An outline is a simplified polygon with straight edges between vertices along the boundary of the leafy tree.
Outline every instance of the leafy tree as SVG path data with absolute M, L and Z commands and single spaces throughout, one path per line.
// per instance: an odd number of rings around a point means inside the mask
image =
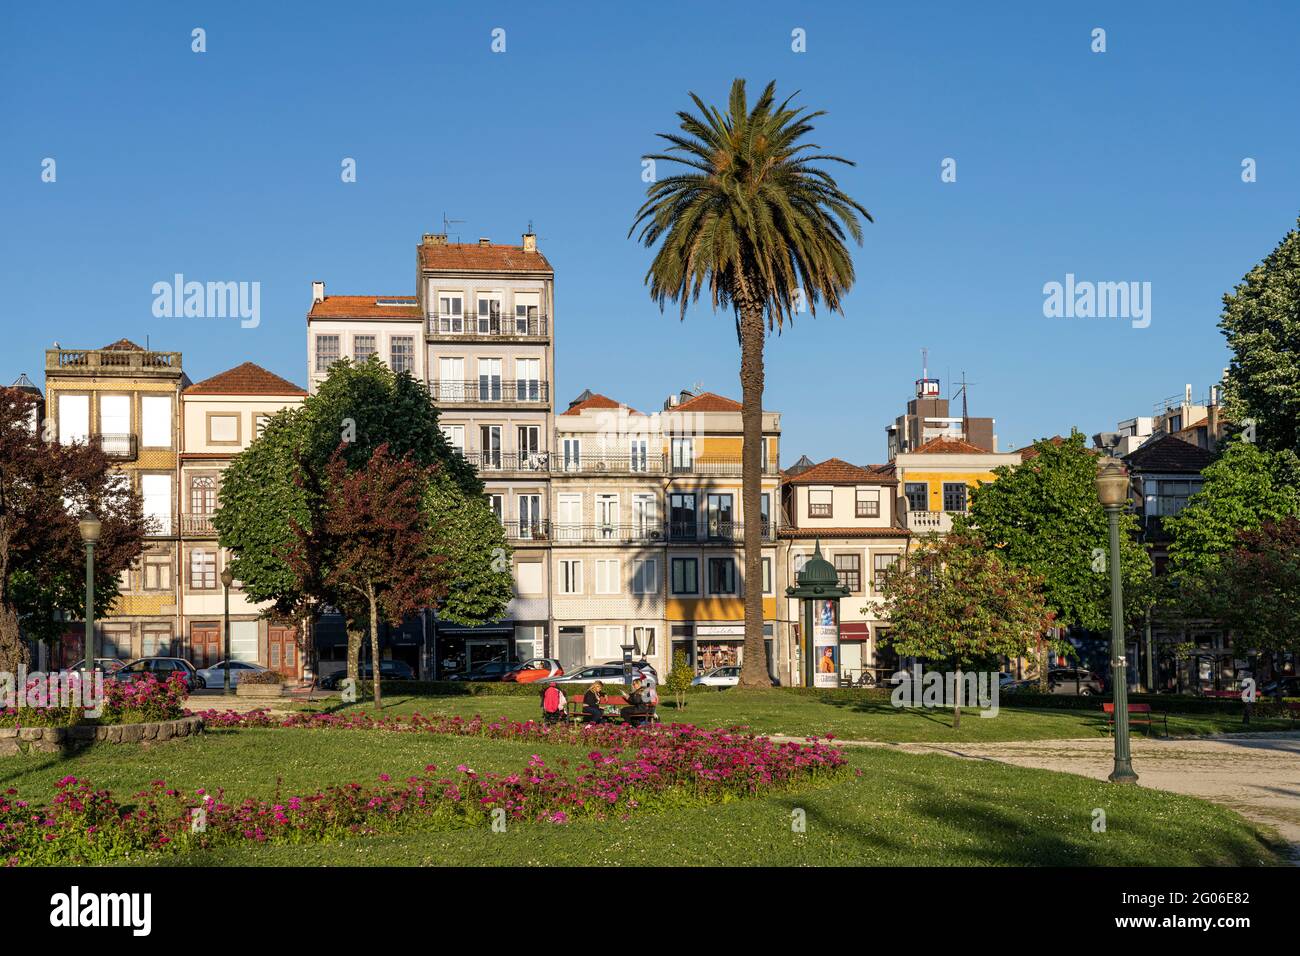
M 1218 598 L 1220 618 L 1241 638 L 1241 646 L 1278 654 L 1300 648 L 1300 518 L 1290 516 L 1279 520 L 1267 520 L 1257 528 L 1238 532 L 1235 546 L 1223 556 L 1213 575 L 1215 586 L 1209 590 Z
M 694 679 L 694 671 L 688 662 L 685 650 L 676 650 L 673 655 L 672 666 L 664 685 L 666 690 L 674 694 L 677 709 L 681 711 L 686 705 L 686 695 Z
M 1019 657 L 1030 653 L 1055 618 L 1045 602 L 1042 579 L 1026 569 L 1015 566 L 974 537 L 953 533 L 944 537 L 928 536 L 884 582 L 885 612 L 891 623 L 887 637 L 881 638 L 900 654 L 943 663 L 955 670 L 956 686 L 961 687 L 961 671 L 981 664 L 995 670 L 1000 657 Z M 954 730 L 960 726 L 960 694 L 954 701 Z
M 118 597 L 118 576 L 140 556 L 145 526 L 140 497 L 113 472 L 108 459 L 100 449 L 89 444 L 62 445 L 43 441 L 34 425 L 36 404 L 32 396 L 17 389 L 0 388 L 0 669 L 13 672 L 30 660 L 23 634 L 47 641 L 62 635 L 68 619 L 85 619 L 85 550 L 77 522 L 89 511 L 101 520 L 101 536 L 95 548 L 95 617 L 106 615 Z
M 734 79 L 726 112 L 690 94 L 699 113 L 679 112 L 680 132 L 659 134 L 669 145 L 667 153 L 645 156 L 648 161 L 680 164 L 686 170 L 652 183 L 628 236 L 641 227 L 638 239 L 648 248 L 660 243 L 646 277 L 651 297 L 663 309 L 667 299 L 679 303 L 681 319 L 707 283 L 712 307 L 734 311 L 741 355 L 742 423 L 742 508 L 744 515 L 745 582 L 761 581 L 760 487 L 765 335 L 774 328 L 779 330 L 805 307 L 815 315 L 819 300 L 832 312 L 841 311 L 842 300 L 854 280 L 853 264 L 845 243 L 846 233 L 861 243 L 859 215 L 871 221 L 868 211 L 842 191 L 820 162 L 853 163 L 836 156 L 818 154 L 818 146 L 805 140 L 821 111 L 806 111 L 775 99 L 775 83 L 769 83 L 751 109 L 747 103 L 745 81 Z M 741 684 L 768 684 L 760 587 L 745 587 L 745 648 Z
M 292 525 L 298 545 L 285 556 L 296 574 L 311 579 L 323 568 L 320 585 L 335 598 L 351 620 L 366 619 L 369 627 L 375 705 L 382 708 L 378 628 L 381 618 L 393 627 L 423 608 L 432 607 L 447 591 L 444 557 L 437 554 L 424 499 L 431 468 L 416 466 L 410 457 L 394 458 L 386 445 L 380 445 L 363 465 L 350 472 L 344 457 L 345 447 L 340 446 L 326 468 L 319 511 L 310 526 Z M 298 588 L 304 592 L 316 584 Z
M 1103 563 L 1109 560 L 1109 521 L 1096 492 L 1097 457 L 1085 447 L 1083 435 L 1075 430 L 1065 442 L 1041 440 L 1034 444 L 1034 454 L 1015 466 L 1001 466 L 995 470 L 996 480 L 974 488 L 968 513 L 953 522 L 956 532 L 976 533 L 1012 565 L 1030 571 L 1042 581 L 1047 604 L 1061 627 L 1077 626 L 1090 630 L 1108 630 L 1110 618 L 1110 585 Z M 1137 516 L 1126 512 L 1120 514 L 1122 576 L 1126 616 L 1132 621 L 1143 615 L 1152 601 L 1152 566 L 1148 554 L 1136 538 Z
M 324 550 L 304 549 L 295 528 L 311 528 L 328 491 L 327 466 L 338 449 L 349 471 L 364 467 L 379 447 L 422 468 L 437 467 L 424 493 L 431 524 L 454 584 L 446 599 L 454 619 L 470 625 L 500 619 L 509 598 L 509 557 L 485 568 L 481 555 L 500 556 L 505 545 L 503 533 L 483 498 L 483 487 L 474 470 L 454 449 L 438 426 L 438 412 L 426 389 L 408 374 L 395 374 L 374 357 L 365 363 L 338 362 L 316 392 L 297 407 L 282 410 L 268 422 L 262 435 L 230 463 L 223 476 L 214 523 L 222 545 L 233 550 L 232 571 L 251 600 L 273 602 L 277 613 L 298 617 L 314 615 L 324 604 L 344 608 L 326 581 L 330 571 Z M 348 618 L 348 674 L 356 679 L 364 618 Z
M 1225 412 L 1236 420 L 1255 419 L 1256 440 L 1267 450 L 1300 452 L 1300 230 L 1292 229 L 1263 261 L 1251 269 L 1231 293 L 1225 294 L 1220 324 L 1233 355 L 1225 381 Z
M 1235 547 L 1240 531 L 1257 529 L 1267 521 L 1277 521 L 1290 516 L 1300 516 L 1300 459 L 1290 450 L 1270 452 L 1250 442 L 1233 440 L 1226 445 L 1221 456 L 1203 470 L 1203 487 L 1178 514 L 1163 519 L 1163 527 L 1174 536 L 1169 551 L 1174 575 L 1178 578 L 1185 592 L 1194 593 L 1203 589 L 1202 577 L 1213 572 L 1221 557 Z

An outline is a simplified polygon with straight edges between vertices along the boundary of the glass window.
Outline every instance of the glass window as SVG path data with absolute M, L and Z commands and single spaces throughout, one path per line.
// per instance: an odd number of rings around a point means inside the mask
M 632 593 L 641 594 L 653 594 L 658 591 L 657 572 L 657 559 L 653 558 L 633 559 L 632 588 Z
M 583 562 L 579 559 L 561 559 L 559 564 L 560 570 L 560 594 L 581 594 L 583 590 Z
M 595 594 L 616 594 L 621 593 L 621 589 L 619 577 L 620 571 L 620 561 L 616 559 L 600 559 L 595 561 L 596 571 Z
M 833 489 L 827 488 L 810 488 L 808 492 L 808 517 L 827 518 L 833 517 Z
M 190 555 L 190 588 L 197 590 L 206 590 L 215 589 L 217 585 L 216 564 L 216 556 L 214 551 L 203 549 L 194 549 Z
M 859 593 L 861 589 L 861 555 L 855 554 L 833 554 L 833 564 L 836 570 L 840 585 L 849 589 L 851 593 Z
M 962 482 L 944 482 L 943 487 L 944 512 L 965 512 L 967 505 L 967 485 Z
M 713 557 L 708 559 L 709 581 L 710 594 L 729 595 L 736 593 L 736 569 L 735 560 L 730 557 Z
M 672 590 L 673 594 L 688 595 L 698 594 L 698 560 L 694 558 L 672 558 Z
M 170 555 L 146 555 L 143 561 L 143 590 L 170 590 L 172 586 L 172 567 Z
M 400 374 L 404 372 L 413 373 L 414 367 L 414 338 L 410 336 L 393 336 L 390 340 L 390 367 L 396 373 Z
M 196 476 L 191 479 L 191 513 L 198 515 L 211 515 L 215 509 L 216 479 L 211 476 Z
M 909 511 L 915 511 L 924 512 L 929 510 L 929 487 L 927 483 L 921 482 L 910 482 L 905 484 L 905 495 L 907 499 Z
M 371 333 L 366 335 L 356 335 L 353 339 L 353 352 L 355 360 L 359 363 L 365 361 L 377 353 L 377 337 Z
M 315 339 L 316 352 L 315 371 L 323 373 L 328 371 L 331 366 L 340 359 L 340 337 L 336 335 L 317 335 Z
M 882 592 L 884 584 L 890 571 L 899 559 L 899 555 L 891 553 L 875 554 L 873 558 L 873 588 L 878 593 Z
M 856 493 L 856 517 L 863 518 L 875 518 L 880 516 L 880 494 L 878 489 L 857 488 Z

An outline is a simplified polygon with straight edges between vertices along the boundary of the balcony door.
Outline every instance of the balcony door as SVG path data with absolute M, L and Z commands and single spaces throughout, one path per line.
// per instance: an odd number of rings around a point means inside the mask
M 581 538 L 582 510 L 582 498 L 580 493 L 562 493 L 557 496 L 557 523 L 556 536 L 562 539 L 577 540 Z
M 486 425 L 480 427 L 480 467 L 491 469 L 500 469 L 502 465 L 501 448 L 501 425 Z
M 465 359 L 457 357 L 453 358 L 439 358 L 439 369 L 438 398 L 443 401 L 454 402 L 463 400 L 464 396 L 463 392 L 465 380 Z
M 478 324 L 478 332 L 482 335 L 499 335 L 501 331 L 501 298 L 500 294 L 479 293 L 477 300 Z
M 439 330 L 444 333 L 459 334 L 464 331 L 463 318 L 463 297 L 458 294 L 445 294 L 439 295 Z
M 519 457 L 519 468 L 532 470 L 544 470 L 545 464 L 542 457 L 540 445 L 540 425 L 517 426 L 517 449 Z
M 99 411 L 100 417 L 99 428 L 101 447 L 105 454 L 114 457 L 124 457 L 130 453 L 131 431 L 130 395 L 101 395 Z
M 733 496 L 729 494 L 722 494 L 712 493 L 707 496 L 707 521 L 709 538 L 731 538 L 734 534 L 734 523 Z
M 619 499 L 617 494 L 597 494 L 595 499 L 596 509 L 596 521 L 599 537 L 607 540 L 615 538 L 619 522 Z
M 670 521 L 670 533 L 672 537 L 680 539 L 694 540 L 697 533 L 696 496 L 692 493 L 672 493 L 669 497 Z
M 516 378 L 516 401 L 540 401 L 540 382 L 541 368 L 540 359 L 534 358 L 517 358 L 515 362 Z
M 539 536 L 542 528 L 541 507 L 541 496 L 537 494 L 518 495 L 517 501 L 519 528 L 519 537 L 526 539 Z
M 502 358 L 481 358 L 477 360 L 478 373 L 479 401 L 500 401 L 502 397 Z
M 655 495 L 638 493 L 632 497 L 632 521 L 634 533 L 638 540 L 646 540 L 652 537 L 657 537 L 659 530 L 658 526 L 657 503 Z

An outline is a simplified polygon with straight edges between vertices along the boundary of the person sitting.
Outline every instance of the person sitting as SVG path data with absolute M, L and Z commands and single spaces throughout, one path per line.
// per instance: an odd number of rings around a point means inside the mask
M 542 700 L 543 722 L 548 723 L 556 723 L 564 717 L 567 700 L 559 685 L 551 684 L 544 688 L 542 694 Z
M 583 719 L 585 723 L 601 723 L 603 719 L 603 713 L 601 707 L 601 698 L 604 684 L 600 681 L 596 681 L 588 688 L 583 697 Z
M 642 680 L 638 678 L 633 681 L 631 691 L 628 697 L 628 704 L 620 710 L 625 723 L 636 725 L 643 724 L 650 711 L 649 700 Z

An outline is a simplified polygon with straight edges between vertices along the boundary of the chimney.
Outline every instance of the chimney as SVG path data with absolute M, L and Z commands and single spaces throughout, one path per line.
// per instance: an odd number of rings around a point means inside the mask
M 422 237 L 422 244 L 425 246 L 446 246 L 448 243 L 447 236 L 444 232 L 443 234 L 424 234 Z
M 536 242 L 536 235 L 530 231 L 522 235 L 522 248 L 525 253 L 536 253 L 537 249 Z
M 316 280 L 312 284 L 312 299 L 313 305 L 317 303 L 322 302 L 325 297 L 325 285 L 323 281 Z
M 491 243 L 490 238 L 480 237 L 478 241 L 478 245 L 482 248 L 490 247 Z

